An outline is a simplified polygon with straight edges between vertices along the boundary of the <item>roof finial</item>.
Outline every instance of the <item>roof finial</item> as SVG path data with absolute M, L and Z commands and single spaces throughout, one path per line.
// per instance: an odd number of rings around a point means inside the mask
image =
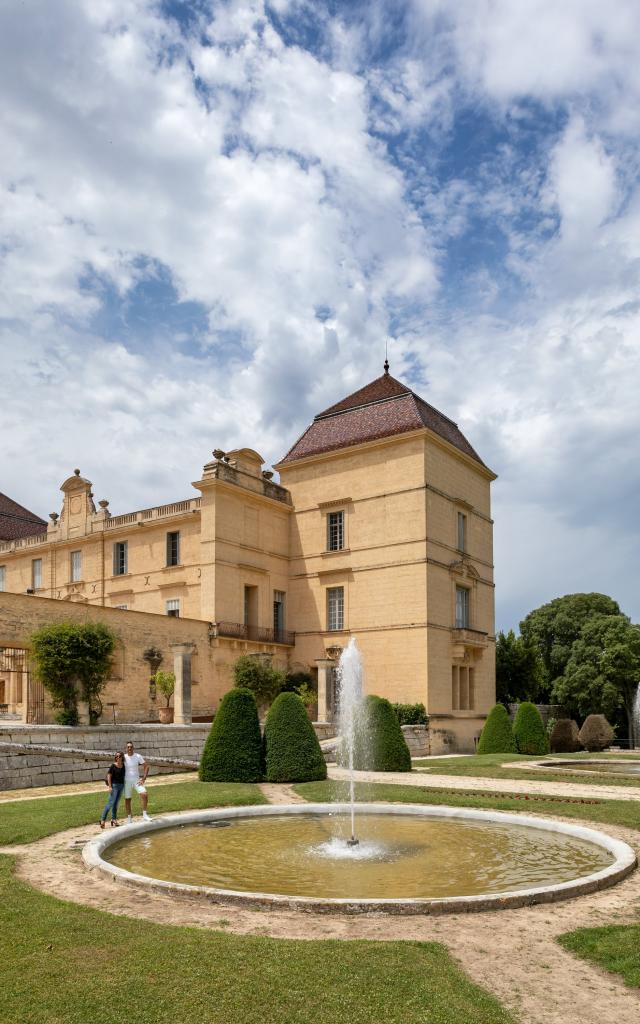
M 387 376 L 389 372 L 388 351 L 388 338 L 385 341 L 385 353 L 384 372 Z

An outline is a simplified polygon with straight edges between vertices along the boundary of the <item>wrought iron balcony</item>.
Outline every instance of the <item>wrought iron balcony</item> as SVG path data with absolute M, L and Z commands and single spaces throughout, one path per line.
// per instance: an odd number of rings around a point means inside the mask
M 293 646 L 295 642 L 295 633 L 288 630 L 278 630 L 268 627 L 263 627 L 237 623 L 221 621 L 214 624 L 216 634 L 219 636 L 263 643 Z

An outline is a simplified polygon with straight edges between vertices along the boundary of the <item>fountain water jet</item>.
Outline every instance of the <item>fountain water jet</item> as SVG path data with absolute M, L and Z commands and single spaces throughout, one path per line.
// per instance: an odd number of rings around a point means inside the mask
M 349 772 L 349 795 L 351 826 L 351 838 L 347 841 L 349 846 L 359 845 L 355 833 L 355 789 L 354 756 L 356 732 L 360 723 L 363 693 L 363 672 L 362 659 L 355 639 L 351 638 L 348 645 L 341 655 L 337 671 L 338 681 L 338 716 L 339 734 L 341 738 L 343 755 L 346 755 L 346 766 Z

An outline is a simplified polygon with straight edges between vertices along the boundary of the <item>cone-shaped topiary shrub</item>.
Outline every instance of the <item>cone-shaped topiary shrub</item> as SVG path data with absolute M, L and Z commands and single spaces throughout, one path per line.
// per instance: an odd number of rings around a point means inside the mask
M 518 707 L 514 721 L 513 730 L 518 752 L 531 755 L 544 755 L 549 753 L 549 739 L 540 714 L 536 706 L 530 702 L 523 702 Z
M 488 716 L 483 727 L 477 747 L 477 754 L 504 753 L 515 753 L 517 750 L 510 718 L 504 704 L 498 703 L 493 707 Z
M 316 735 L 302 700 L 298 695 L 292 692 L 283 692 L 276 699 L 270 709 L 265 723 L 264 736 L 264 751 L 266 766 L 266 777 L 269 782 L 303 782 L 326 779 L 327 775 L 326 764 Z
M 385 771 L 411 771 L 411 755 L 403 734 L 397 715 L 389 701 L 376 695 L 369 695 L 364 698 L 359 727 L 356 731 L 354 747 L 354 767 L 358 770 Z M 347 753 L 343 743 L 341 754 L 341 764 L 347 764 Z
M 559 719 L 555 724 L 551 733 L 550 740 L 550 748 L 552 753 L 573 753 L 582 749 L 579 734 L 578 726 L 574 720 L 566 719 Z
M 594 752 L 601 751 L 607 748 L 613 740 L 614 736 L 614 731 L 604 715 L 598 714 L 588 715 L 579 733 L 579 738 L 582 745 L 587 751 Z
M 199 778 L 203 781 L 230 782 L 256 782 L 262 780 L 262 745 L 256 700 L 252 692 L 244 688 L 233 688 L 225 694 L 213 721 L 202 755 L 199 768 Z

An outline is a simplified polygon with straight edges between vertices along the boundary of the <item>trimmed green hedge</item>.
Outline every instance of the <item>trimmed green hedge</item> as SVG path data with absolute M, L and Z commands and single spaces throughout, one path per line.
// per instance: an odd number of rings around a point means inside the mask
M 518 753 L 533 755 L 545 755 L 549 753 L 549 739 L 540 714 L 536 706 L 530 702 L 523 702 L 518 707 L 513 728 Z
M 401 725 L 428 725 L 429 719 L 425 707 L 423 703 L 408 704 L 398 703 L 393 703 L 392 706 L 396 714 Z
M 283 692 L 276 699 L 270 709 L 265 723 L 264 736 L 264 751 L 266 767 L 266 777 L 268 782 L 304 782 L 322 780 L 327 777 L 327 768 L 318 740 L 302 700 L 297 694 L 290 692 Z
M 199 776 L 202 781 L 213 782 L 257 782 L 262 780 L 262 745 L 256 700 L 252 692 L 245 688 L 233 688 L 225 694 L 213 721 L 202 755 L 199 768 Z
M 509 714 L 503 704 L 499 703 L 493 707 L 487 718 L 481 733 L 476 752 L 480 754 L 505 753 L 513 753 L 518 752 Z
M 390 702 L 384 698 L 374 695 L 364 697 L 362 713 L 360 717 L 360 727 L 356 729 L 354 749 L 354 767 L 358 770 L 411 772 L 411 755 L 403 735 L 399 720 Z M 345 763 L 344 747 L 341 760 Z

